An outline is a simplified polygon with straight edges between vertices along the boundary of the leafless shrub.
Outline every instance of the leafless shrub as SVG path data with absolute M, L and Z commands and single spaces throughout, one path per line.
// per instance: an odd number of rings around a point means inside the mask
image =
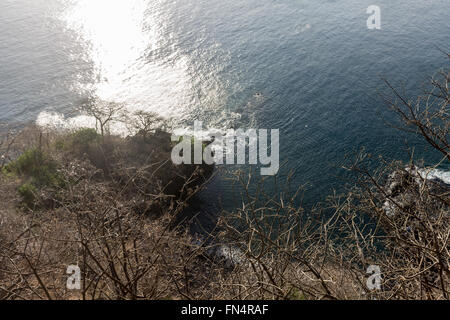
M 158 130 L 167 130 L 167 120 L 162 117 L 158 116 L 156 113 L 144 111 L 141 110 L 136 112 L 132 115 L 132 119 L 127 119 L 127 124 L 131 126 L 131 132 L 135 132 L 141 135 L 145 138 L 150 134 L 148 133 L 153 133 Z
M 99 100 L 98 98 L 92 98 L 85 102 L 80 108 L 83 113 L 94 118 L 96 122 L 96 129 L 104 136 L 110 133 L 110 123 L 117 121 L 121 121 L 126 117 L 125 110 L 125 106 L 119 103 Z
M 125 155 L 132 156 L 133 141 L 126 148 L 124 140 L 110 136 L 101 139 L 88 146 L 99 151 L 104 161 L 109 163 L 107 172 L 88 156 L 78 153 L 78 148 L 73 149 L 71 136 L 61 136 L 67 140 L 48 141 L 44 132 L 38 132 L 39 139 L 30 145 L 33 150 L 37 149 L 58 161 L 58 179 L 61 183 L 42 186 L 34 197 L 37 204 L 24 212 L 16 206 L 21 199 L 9 197 L 10 206 L 1 205 L 2 228 L 0 234 L 0 279 L 0 294 L 3 299 L 156 299 L 189 297 L 194 296 L 192 274 L 204 274 L 193 271 L 199 268 L 198 258 L 204 248 L 192 245 L 190 237 L 183 229 L 179 229 L 173 222 L 203 185 L 197 179 L 208 180 L 201 167 L 175 168 L 168 164 L 167 157 L 169 153 L 160 151 L 161 146 L 150 143 L 145 158 L 127 162 Z M 79 265 L 82 271 L 83 284 L 81 291 L 67 291 L 65 271 L 69 265 Z M 14 194 L 22 178 L 2 176 L 1 195 L 7 197 L 7 186 L 11 185 L 10 194 Z M 25 130 L 22 135 L 30 134 L 35 137 L 36 132 Z M 84 148 L 85 154 L 93 151 L 89 148 Z M 152 148 L 158 155 L 151 155 Z M 35 167 L 45 164 L 35 163 Z M 178 192 L 170 192 L 170 187 Z
M 395 112 L 401 122 L 401 125 L 391 124 L 393 126 L 403 131 L 422 136 L 434 149 L 438 151 L 445 157 L 447 161 L 450 161 L 450 145 L 448 139 L 449 135 L 450 121 L 449 105 L 450 101 L 449 88 L 449 75 L 448 71 L 442 70 L 431 79 L 429 88 L 425 89 L 424 95 L 419 97 L 416 101 L 412 101 L 405 96 L 388 81 L 385 78 L 384 81 L 391 90 L 394 95 L 390 96 L 384 95 L 384 99 L 389 108 Z

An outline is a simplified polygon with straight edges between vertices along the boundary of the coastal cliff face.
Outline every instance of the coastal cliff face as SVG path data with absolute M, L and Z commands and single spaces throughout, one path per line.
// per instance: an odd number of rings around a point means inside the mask
M 355 185 L 347 195 L 331 197 L 325 207 L 318 206 L 310 211 L 296 205 L 299 190 L 272 195 L 262 194 L 247 188 L 242 195 L 242 206 L 231 212 L 222 212 L 214 234 L 202 237 L 190 233 L 176 222 L 212 174 L 214 167 L 204 165 L 174 165 L 171 160 L 172 143 L 169 134 L 161 131 L 124 137 L 98 134 L 94 129 L 84 129 L 68 132 L 47 131 L 37 127 L 27 127 L 7 147 L 5 162 L 0 163 L 0 299 L 228 299 L 238 296 L 244 285 L 254 293 L 244 298 L 255 299 L 354 299 L 391 298 L 392 293 L 408 290 L 398 298 L 421 298 L 420 286 L 427 288 L 429 298 L 447 299 L 448 245 L 448 186 L 437 171 L 427 175 L 422 170 L 399 163 L 383 169 L 377 184 Z M 78 291 L 67 290 L 65 273 L 69 266 L 78 266 L 87 285 Z M 385 280 L 378 291 L 366 292 L 367 266 L 379 266 Z M 236 172 L 235 183 L 248 187 L 252 175 Z M 26 278 L 27 284 L 16 288 L 14 293 L 8 289 Z M 405 284 L 405 277 L 414 279 Z
M 1 153 L 5 155 L 5 163 L 0 162 L 0 253 L 0 299 L 18 299 L 15 292 L 7 291 L 3 285 L 17 283 L 17 279 L 26 279 L 30 285 L 16 294 L 24 299 L 136 299 L 141 296 L 150 299 L 170 299 L 177 296 L 177 282 L 172 279 L 181 272 L 195 276 L 195 283 L 201 283 L 207 267 L 201 260 L 203 247 L 196 248 L 197 254 L 192 258 L 193 247 L 191 236 L 185 229 L 173 223 L 182 213 L 212 174 L 215 167 L 207 165 L 174 165 L 171 160 L 171 136 L 166 132 L 158 131 L 144 135 L 140 133 L 125 138 L 111 135 L 102 136 L 92 129 L 82 129 L 70 132 L 47 131 L 35 126 L 29 126 L 16 135 Z M 81 267 L 83 280 L 87 285 L 80 290 L 71 291 L 66 288 L 66 271 L 69 266 Z M 33 281 L 36 274 L 40 282 Z
M 17 184 L 17 191 L 20 196 L 18 202 L 21 207 L 27 210 L 43 210 L 58 207 L 68 194 L 77 188 L 84 181 L 91 181 L 93 186 L 101 184 L 104 191 L 127 203 L 134 203 L 134 212 L 155 217 L 160 216 L 176 202 L 182 202 L 191 198 L 212 175 L 215 167 L 208 165 L 174 165 L 171 160 L 172 143 L 170 134 L 159 129 L 152 133 L 139 133 L 125 138 L 111 135 L 101 135 L 92 129 L 81 129 L 69 132 L 46 131 L 38 127 L 28 127 L 18 135 L 16 152 L 9 151 L 16 157 L 3 165 L 2 171 L 3 179 L 9 183 Z

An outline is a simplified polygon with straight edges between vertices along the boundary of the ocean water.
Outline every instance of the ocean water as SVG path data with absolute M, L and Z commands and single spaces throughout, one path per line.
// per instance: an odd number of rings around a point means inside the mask
M 288 169 L 295 170 L 294 184 L 308 184 L 307 202 L 321 199 L 334 188 L 339 188 L 343 182 L 336 177 L 339 165 L 347 154 L 364 147 L 370 152 L 397 159 L 405 159 L 405 139 L 416 148 L 416 154 L 431 163 L 440 159 L 422 141 L 410 136 L 400 135 L 384 124 L 383 119 L 390 117 L 377 92 L 388 92 L 379 77 L 385 77 L 412 97 L 420 93 L 423 83 L 441 67 L 448 67 L 448 60 L 440 50 L 450 52 L 450 0 L 440 0 L 155 0 L 0 0 L 0 121 L 17 124 L 34 121 L 44 124 L 85 125 L 89 120 L 79 116 L 77 108 L 85 99 L 94 96 L 103 100 L 124 103 L 130 113 L 141 108 L 173 119 L 176 126 L 187 126 L 200 119 L 208 126 L 219 128 L 263 128 L 280 130 L 280 162 L 288 161 L 279 176 L 285 175 Z M 377 4 L 381 9 L 381 30 L 368 30 L 366 8 Z M 218 178 L 206 194 L 206 198 L 227 197 L 227 184 Z

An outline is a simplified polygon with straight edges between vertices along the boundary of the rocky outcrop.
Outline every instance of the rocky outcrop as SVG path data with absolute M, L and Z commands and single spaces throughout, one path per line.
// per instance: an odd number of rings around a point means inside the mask
M 383 208 L 388 217 L 395 217 L 400 211 L 408 211 L 413 210 L 419 205 L 418 201 L 422 198 L 418 196 L 426 190 L 427 193 L 436 195 L 443 194 L 450 191 L 450 176 L 447 180 L 447 172 L 436 170 L 427 170 L 418 168 L 416 166 L 408 167 L 403 170 L 397 170 L 390 174 L 385 185 L 384 191 L 386 200 L 383 205 Z M 440 204 L 431 202 L 430 205 L 442 205 Z
M 208 256 L 215 262 L 222 264 L 227 269 L 233 269 L 238 266 L 243 265 L 246 261 L 244 253 L 238 248 L 230 245 L 217 245 L 207 251 Z

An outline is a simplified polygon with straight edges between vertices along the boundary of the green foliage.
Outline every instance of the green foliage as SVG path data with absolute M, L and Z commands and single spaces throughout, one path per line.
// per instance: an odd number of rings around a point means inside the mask
M 93 143 L 99 140 L 101 136 L 97 133 L 95 129 L 89 128 L 82 128 L 67 136 L 61 139 L 56 142 L 56 148 L 59 150 L 76 151 L 76 152 L 80 151 L 84 151 Z
M 17 160 L 7 165 L 4 169 L 7 173 L 11 173 L 23 177 L 30 178 L 33 184 L 38 187 L 53 185 L 60 185 L 62 181 L 57 171 L 57 163 L 51 159 L 41 151 L 36 149 L 30 149 L 22 154 Z
M 96 131 L 95 129 L 89 128 L 84 128 L 75 132 L 70 136 L 72 144 L 74 145 L 83 146 L 87 146 L 91 143 L 97 141 L 100 137 L 100 136 Z
M 306 299 L 305 295 L 300 292 L 297 288 L 292 288 L 290 292 L 287 297 L 288 300 L 306 300 Z
M 23 204 L 28 208 L 32 208 L 34 204 L 36 199 L 37 189 L 32 183 L 27 182 L 19 187 L 18 190 L 19 195 L 22 197 Z
M 7 165 L 3 170 L 6 175 L 19 177 L 24 179 L 25 183 L 18 188 L 18 192 L 22 197 L 24 204 L 31 208 L 34 202 L 38 190 L 44 187 L 64 187 L 64 181 L 58 171 L 58 164 L 43 152 L 41 150 L 31 149 L 22 154 L 17 160 Z

